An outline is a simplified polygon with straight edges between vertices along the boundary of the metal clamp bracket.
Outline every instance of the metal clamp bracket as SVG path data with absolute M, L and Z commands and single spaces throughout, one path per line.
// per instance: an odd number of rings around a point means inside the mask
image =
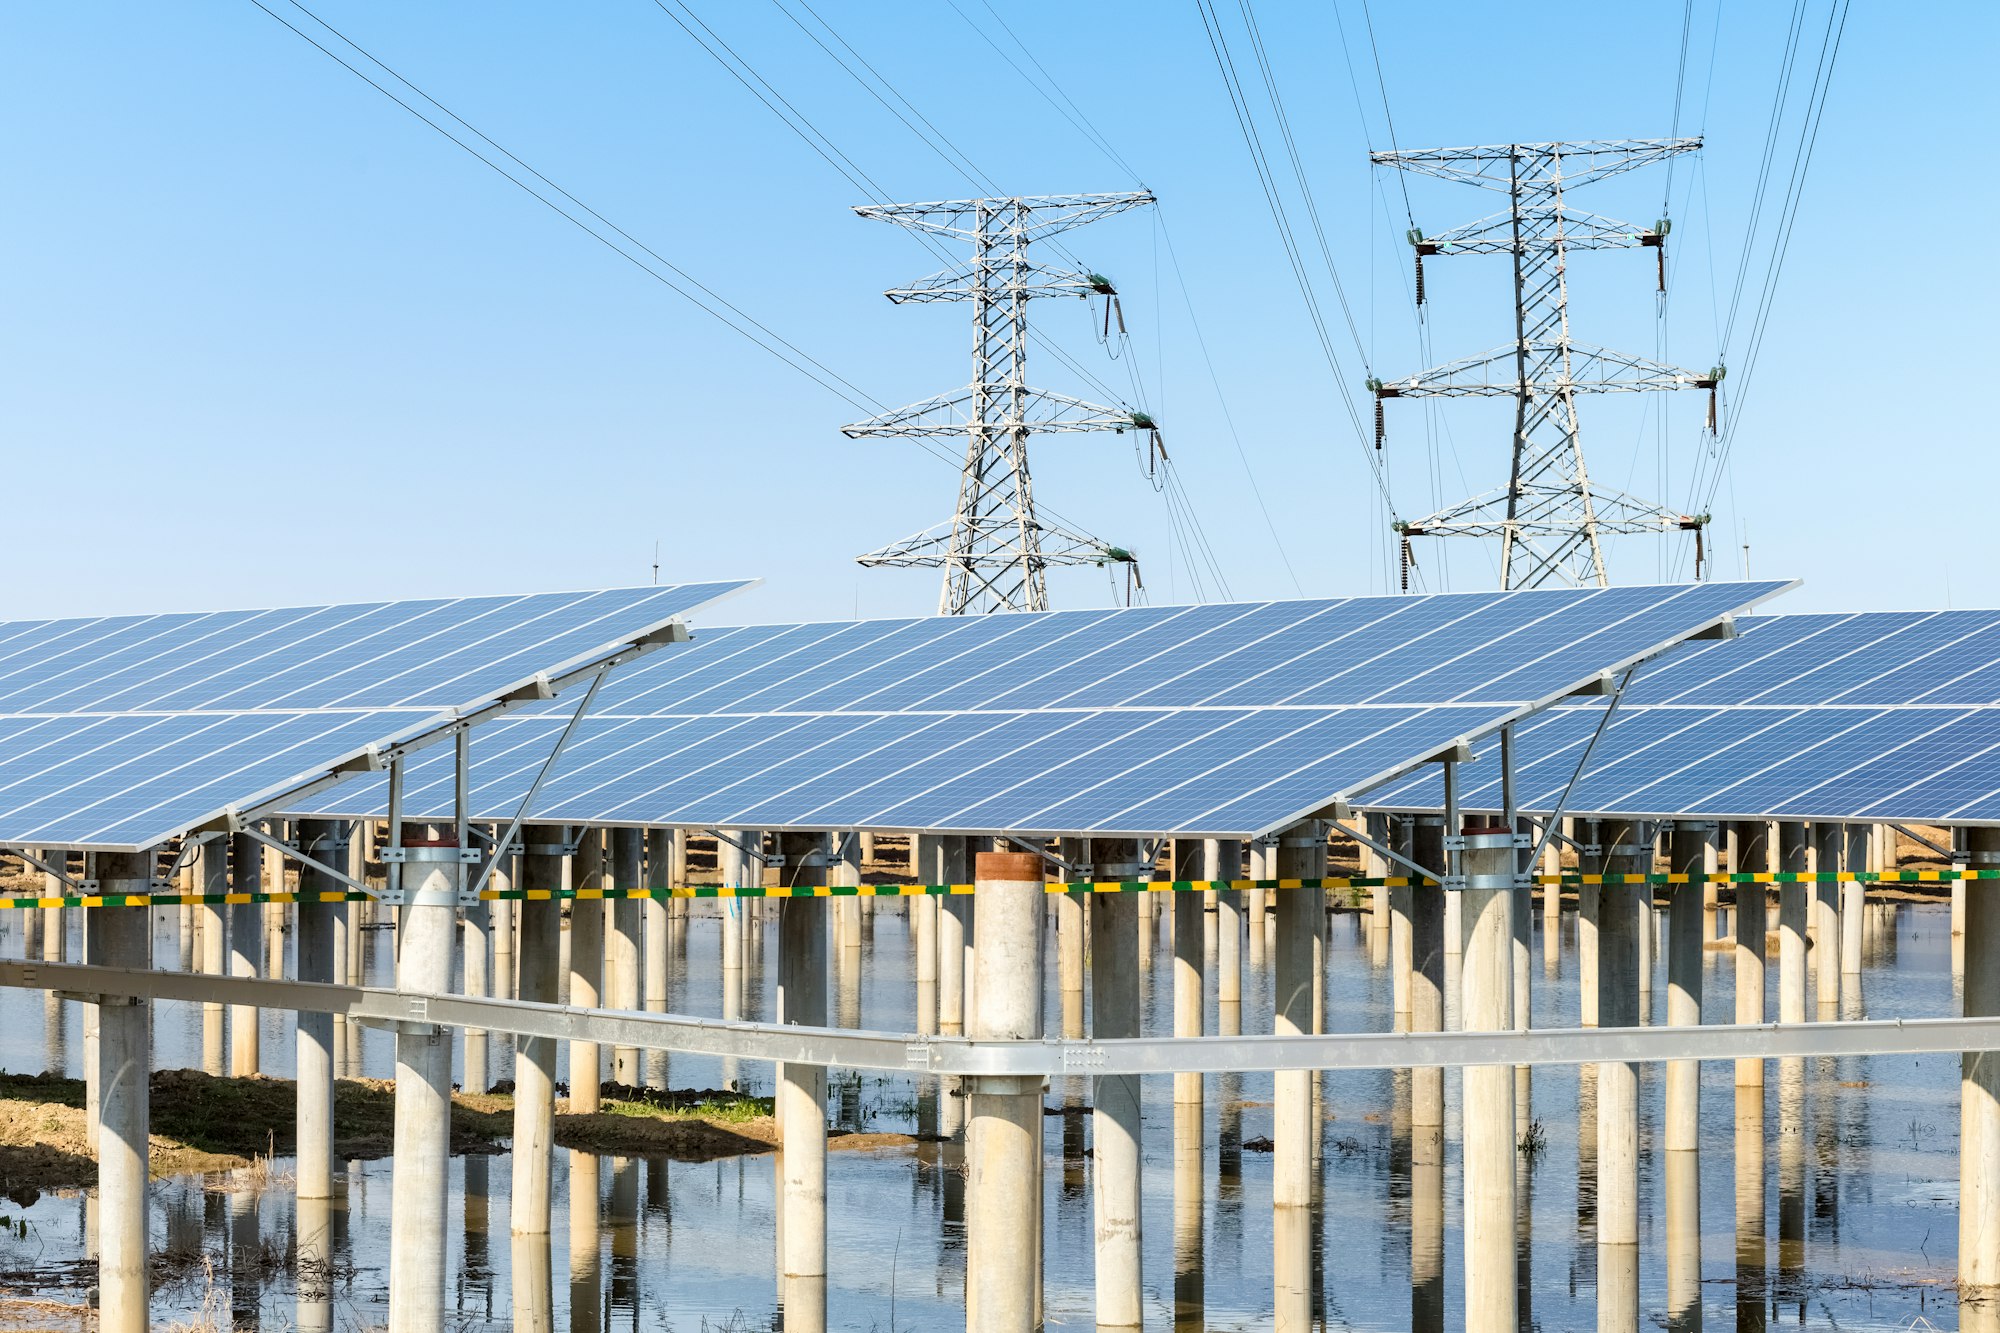
M 378 850 L 377 859 L 384 864 L 482 864 L 486 854 L 475 848 L 420 846 L 407 847 L 383 847 Z

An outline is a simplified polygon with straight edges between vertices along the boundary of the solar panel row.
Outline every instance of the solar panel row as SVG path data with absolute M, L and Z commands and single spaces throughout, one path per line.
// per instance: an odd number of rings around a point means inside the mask
M 1278 828 L 1573 689 L 1606 667 L 1635 660 L 1788 586 L 1771 583 L 1371 598 L 707 630 L 691 645 L 635 663 L 614 675 L 537 800 L 534 816 L 552 821 L 724 827 L 1236 836 Z M 474 810 L 485 819 L 511 816 L 548 752 L 566 709 L 501 719 L 473 740 Z M 409 771 L 406 809 L 441 818 L 452 804 L 449 766 L 420 758 Z M 352 816 L 382 813 L 382 783 L 360 780 L 321 794 L 291 813 Z
M 2000 611 L 1766 616 L 1742 621 L 1735 641 L 1693 645 L 1647 670 L 1634 684 L 1606 730 L 1568 806 L 1572 814 L 1621 816 L 1961 823 L 2000 821 Z M 1552 810 L 1601 716 L 1601 704 L 1561 707 L 1518 727 L 1517 771 L 1524 810 Z M 1366 804 L 1385 809 L 1435 809 L 1442 796 L 1435 779 L 1416 778 L 1368 794 Z M 1473 809 L 1499 801 L 1497 765 L 1470 768 L 1464 798 Z
M 713 583 L 625 590 L 181 615 L 0 623 L 0 842 L 20 845 L 146 847 L 240 805 L 324 773 L 367 748 L 429 731 L 458 710 L 478 707 L 543 673 L 559 673 L 745 584 Z

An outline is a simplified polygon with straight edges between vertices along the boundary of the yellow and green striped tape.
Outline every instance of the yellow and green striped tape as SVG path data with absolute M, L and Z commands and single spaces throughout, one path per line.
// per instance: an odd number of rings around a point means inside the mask
M 544 901 L 553 899 L 596 900 L 749 899 L 942 896 L 973 893 L 973 884 L 889 884 L 774 886 L 685 885 L 666 888 L 550 890 L 482 890 L 481 900 Z M 1676 885 L 1694 883 L 1759 884 L 1850 883 L 1945 883 L 1974 880 L 2000 880 L 2000 869 L 1864 872 L 1724 872 L 1696 875 L 1682 873 L 1534 876 L 1536 886 Z M 308 893 L 290 892 L 205 894 L 129 894 L 0 896 L 0 908 L 221 905 L 312 902 L 331 903 L 370 901 L 372 896 L 356 891 Z M 1262 889 L 1351 889 L 1435 884 L 1409 876 L 1377 877 L 1339 877 L 1229 880 L 1048 882 L 1048 893 L 1197 892 Z

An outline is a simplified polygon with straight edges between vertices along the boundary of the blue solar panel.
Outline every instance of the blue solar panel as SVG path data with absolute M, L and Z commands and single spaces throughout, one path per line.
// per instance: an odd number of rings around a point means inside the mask
M 707 827 L 1238 835 L 1274 829 L 1549 703 L 1605 669 L 1636 661 L 1787 586 L 1774 583 L 1363 598 L 707 630 L 686 648 L 631 664 L 607 685 L 539 794 L 531 816 L 550 821 Z M 483 820 L 512 817 L 547 755 L 569 707 L 552 703 L 481 728 L 471 745 L 476 810 Z M 292 814 L 376 815 L 384 800 L 380 780 L 356 780 L 297 805 Z M 448 811 L 453 781 L 440 758 L 412 765 L 405 794 L 412 815 Z
M 422 734 L 543 674 L 559 675 L 745 584 L 732 582 L 573 593 L 0 624 L 0 844 L 140 849 L 318 777 L 370 747 Z
M 1735 641 L 1688 645 L 1645 669 L 1626 694 L 1566 807 L 1573 814 L 1607 816 L 1951 822 L 2000 822 L 2000 611 L 1948 611 L 1756 617 L 1742 621 Z M 1601 702 L 1557 708 L 1517 730 L 1517 781 L 1520 805 L 1531 813 L 1553 810 L 1603 712 Z M 1435 776 L 1422 775 L 1378 788 L 1364 802 L 1383 809 L 1435 809 L 1442 795 Z M 1463 801 L 1472 810 L 1499 803 L 1496 746 L 1486 745 L 1464 784 Z

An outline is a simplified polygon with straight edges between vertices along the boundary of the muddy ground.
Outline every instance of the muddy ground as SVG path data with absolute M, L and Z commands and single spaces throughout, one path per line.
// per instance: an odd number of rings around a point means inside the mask
M 265 1077 L 220 1078 L 193 1071 L 158 1071 L 151 1081 L 151 1172 L 163 1176 L 251 1167 L 294 1152 L 295 1089 L 291 1080 Z M 612 1154 L 700 1161 L 772 1151 L 779 1141 L 769 1099 L 715 1091 L 650 1092 L 607 1084 L 598 1113 L 569 1115 L 565 1099 L 558 1098 L 554 1140 L 559 1147 Z M 83 1081 L 59 1077 L 0 1073 L 0 1197 L 26 1204 L 41 1190 L 87 1187 L 95 1183 L 95 1161 L 86 1148 Z M 382 1158 L 393 1151 L 394 1085 L 378 1080 L 338 1080 L 335 1086 L 335 1151 L 343 1159 Z M 504 1153 L 512 1133 L 512 1097 L 503 1085 L 490 1093 L 453 1095 L 452 1144 L 453 1153 Z M 834 1150 L 906 1146 L 916 1141 L 904 1134 L 836 1134 L 828 1140 Z

